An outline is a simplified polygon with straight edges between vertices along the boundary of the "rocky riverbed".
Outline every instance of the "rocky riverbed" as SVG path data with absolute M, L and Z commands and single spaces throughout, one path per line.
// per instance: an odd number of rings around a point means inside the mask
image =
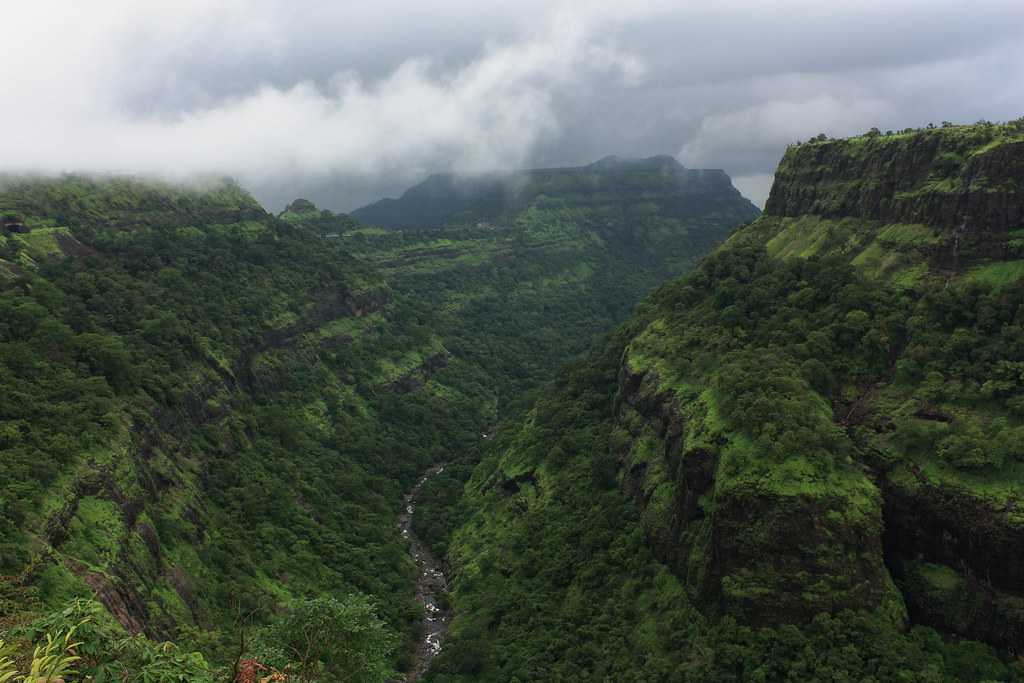
M 424 629 L 411 666 L 404 679 L 408 683 L 415 681 L 426 671 L 432 660 L 442 649 L 444 638 L 451 620 L 451 612 L 442 596 L 448 591 L 448 578 L 444 562 L 435 556 L 413 531 L 412 523 L 416 508 L 416 499 L 423 485 L 433 476 L 443 471 L 444 464 L 432 467 L 423 473 L 404 498 L 402 512 L 399 516 L 398 525 L 403 536 L 407 541 L 410 554 L 419 569 L 415 588 L 417 600 L 424 606 Z

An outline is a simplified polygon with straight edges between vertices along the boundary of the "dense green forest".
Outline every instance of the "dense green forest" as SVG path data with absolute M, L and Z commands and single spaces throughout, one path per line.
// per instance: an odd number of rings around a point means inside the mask
M 382 680 L 405 668 L 423 616 L 412 591 L 413 564 L 394 523 L 402 493 L 432 462 L 453 462 L 437 485 L 450 493 L 430 500 L 424 537 L 441 544 L 461 513 L 457 493 L 479 456 L 483 433 L 528 407 L 530 393 L 554 375 L 558 366 L 616 323 L 648 288 L 682 270 L 756 211 L 732 189 L 706 213 L 660 219 L 661 205 L 620 194 L 615 212 L 596 224 L 581 210 L 540 203 L 526 207 L 512 225 L 499 228 L 455 227 L 426 232 L 383 232 L 297 199 L 279 217 L 269 215 L 237 184 L 219 179 L 187 186 L 129 179 L 68 176 L 59 179 L 5 178 L 0 186 L 0 447 L 5 476 L 0 481 L 0 630 L 22 664 L 43 633 L 82 641 L 77 670 L 98 680 L 170 680 L 176 666 L 186 681 L 239 677 L 243 666 L 285 669 L 302 680 L 331 680 L 331 670 L 354 666 L 345 653 L 372 653 L 361 680 Z M 323 631 L 338 646 L 296 661 L 294 637 Z M 646 223 L 626 222 L 630 202 L 645 205 Z M 173 638 L 175 649 L 155 644 Z
M 455 572 L 456 619 L 451 640 L 433 670 L 432 681 L 588 680 L 1013 681 L 1024 679 L 1024 568 L 1020 565 L 1024 526 L 1018 502 L 1024 493 L 1022 384 L 1024 299 L 1019 259 L 1024 124 L 958 126 L 839 140 L 820 138 L 786 151 L 764 216 L 739 232 L 691 273 L 660 287 L 610 339 L 558 381 L 520 425 L 501 434 L 467 485 L 463 514 L 448 539 Z

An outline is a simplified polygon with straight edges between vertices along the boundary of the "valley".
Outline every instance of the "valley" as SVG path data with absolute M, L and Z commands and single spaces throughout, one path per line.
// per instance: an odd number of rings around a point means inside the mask
M 1016 680 L 1021 642 L 1017 560 L 1021 526 L 1016 502 L 1022 494 L 1018 382 L 1004 374 L 1020 362 L 1020 279 L 986 275 L 1014 271 L 1022 127 L 1009 125 L 954 126 L 790 146 L 780 166 L 765 213 L 705 258 L 692 273 L 666 283 L 640 304 L 626 323 L 551 387 L 516 431 L 506 432 L 475 472 L 465 492 L 474 512 L 452 539 L 456 620 L 433 680 L 788 680 Z
M 717 172 L 693 172 L 661 157 L 485 178 L 465 186 L 442 177 L 358 214 L 395 222 L 372 226 L 297 199 L 275 217 L 229 180 L 203 187 L 161 185 L 125 178 L 5 178 L 0 195 L 6 230 L 0 248 L 0 369 L 4 478 L 0 483 L 0 628 L 14 645 L 76 626 L 83 671 L 101 681 L 146 674 L 154 680 L 335 680 L 456 682 L 534 680 L 731 681 L 735 680 L 1020 681 L 1024 629 L 1019 499 L 1024 495 L 1020 253 L 1022 125 L 1019 121 L 815 140 L 788 148 L 762 215 Z M 422 210 L 437 223 L 431 228 L 404 223 Z
M 415 681 L 426 672 L 432 660 L 440 651 L 452 616 L 447 594 L 449 582 L 444 561 L 436 557 L 428 546 L 417 537 L 412 522 L 416 509 L 416 503 L 424 484 L 434 476 L 443 472 L 444 464 L 431 466 L 403 498 L 403 509 L 398 518 L 398 525 L 404 539 L 408 542 L 410 554 L 417 566 L 418 572 L 415 589 L 416 599 L 424 608 L 424 623 L 422 639 L 416 646 L 410 669 L 404 679 L 409 682 Z
M 94 675 L 142 665 L 130 656 L 104 660 L 128 636 L 133 647 L 173 639 L 182 655 L 196 650 L 211 672 L 234 661 L 286 668 L 273 640 L 302 632 L 285 625 L 311 610 L 376 612 L 382 645 L 377 659 L 400 671 L 414 669 L 425 616 L 415 592 L 417 568 L 396 525 L 404 492 L 432 465 L 451 461 L 425 488 L 445 487 L 448 497 L 427 495 L 413 524 L 419 537 L 444 556 L 445 540 L 464 514 L 458 492 L 488 443 L 479 435 L 521 414 L 557 368 L 621 319 L 646 290 L 687 267 L 737 225 L 758 214 L 726 181 L 706 211 L 677 212 L 671 191 L 642 201 L 645 220 L 625 220 L 636 200 L 629 192 L 566 212 L 553 196 L 525 207 L 508 228 L 447 227 L 425 231 L 384 231 L 296 200 L 279 216 L 268 215 L 241 187 L 226 181 L 204 186 L 163 185 L 126 178 L 6 178 L 0 192 L 0 208 L 28 232 L 6 231 L 2 243 L 4 396 L 4 478 L 0 488 L 0 602 L 5 628 L 25 628 L 41 619 L 91 620 L 98 653 L 85 662 Z M 321 606 L 325 594 L 341 601 Z
M 1024 1 L 720 2 L 190 0 L 5 2 L 0 133 L 0 683 L 1024 683 L 1024 77 Z

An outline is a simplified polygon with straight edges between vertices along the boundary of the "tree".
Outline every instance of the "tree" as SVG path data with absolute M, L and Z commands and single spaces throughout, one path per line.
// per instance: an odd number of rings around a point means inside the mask
M 258 634 L 253 655 L 262 662 L 295 673 L 301 681 L 336 681 L 342 683 L 383 683 L 395 675 L 390 665 L 390 658 L 398 642 L 397 637 L 377 615 L 373 601 L 363 594 L 351 594 L 342 599 L 327 597 L 300 600 L 290 604 L 283 615 Z

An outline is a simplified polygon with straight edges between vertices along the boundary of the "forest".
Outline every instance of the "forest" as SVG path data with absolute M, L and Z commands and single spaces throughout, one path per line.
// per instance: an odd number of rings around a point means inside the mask
M 416 526 L 444 554 L 443 536 L 461 513 L 459 491 L 484 447 L 480 435 L 521 414 L 560 365 L 625 316 L 644 291 L 688 265 L 752 213 L 748 202 L 731 194 L 706 214 L 677 215 L 654 206 L 647 221 L 625 223 L 627 196 L 602 205 L 600 222 L 585 207 L 529 206 L 508 228 L 385 232 L 296 199 L 279 217 L 268 214 L 240 187 L 227 179 L 203 186 L 162 185 L 133 179 L 68 176 L 58 179 L 6 177 L 0 190 L 0 212 L 27 231 L 5 230 L 0 247 L 0 384 L 4 472 L 0 490 L 0 625 L 9 662 L 26 671 L 35 663 L 98 680 L 188 680 L 228 680 L 277 675 L 322 681 L 364 659 L 358 680 L 386 680 L 408 666 L 424 615 L 411 590 L 415 567 L 394 524 L 402 494 L 431 463 L 452 462 L 437 484 L 449 492 L 428 500 Z
M 1024 307 L 1019 276 L 988 277 L 1016 266 L 1015 235 L 1000 212 L 969 214 L 970 234 L 940 223 L 946 193 L 995 202 L 990 183 L 1012 198 L 1018 190 L 1012 175 L 1023 144 L 1019 122 L 1005 126 L 950 127 L 850 140 L 816 140 L 789 148 L 761 219 L 735 233 L 688 274 L 665 283 L 642 302 L 624 325 L 564 375 L 517 428 L 503 433 L 466 485 L 466 511 L 447 539 L 456 570 L 454 635 L 429 680 L 1021 681 L 1020 490 L 1024 462 L 1020 334 Z M 869 194 L 878 157 L 909 163 L 916 157 L 892 203 Z M 799 159 L 848 156 L 846 181 L 800 165 Z M 914 210 L 920 223 L 896 224 L 889 212 Z M 940 176 L 957 179 L 918 195 L 914 187 L 935 187 Z M 984 177 L 970 171 L 980 164 L 991 170 Z

